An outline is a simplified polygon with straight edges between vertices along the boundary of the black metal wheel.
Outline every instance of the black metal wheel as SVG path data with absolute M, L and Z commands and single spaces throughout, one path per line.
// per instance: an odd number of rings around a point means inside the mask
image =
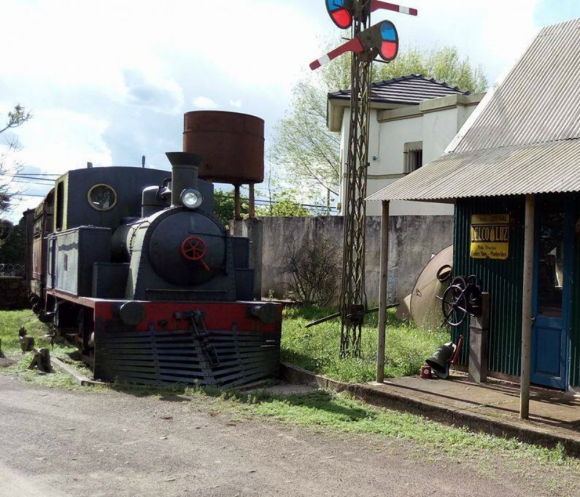
M 453 284 L 445 290 L 442 299 L 442 310 L 445 322 L 453 327 L 459 326 L 465 319 L 468 313 L 467 308 L 467 300 L 465 296 L 464 287 L 463 288 L 458 284 Z
M 463 291 L 466 287 L 467 285 L 465 278 L 461 276 L 457 276 L 452 279 L 450 286 L 459 286 Z

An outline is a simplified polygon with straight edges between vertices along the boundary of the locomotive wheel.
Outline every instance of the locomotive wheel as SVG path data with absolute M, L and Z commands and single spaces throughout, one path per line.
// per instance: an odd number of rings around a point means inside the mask
M 455 327 L 459 326 L 465 319 L 468 313 L 467 308 L 467 300 L 464 293 L 464 288 L 456 284 L 448 287 L 443 294 L 442 303 L 442 310 L 445 322 L 447 322 L 450 326 Z

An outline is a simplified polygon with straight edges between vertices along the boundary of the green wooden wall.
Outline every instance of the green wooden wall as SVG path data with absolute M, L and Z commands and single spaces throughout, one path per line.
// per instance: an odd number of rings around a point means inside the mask
M 573 279 L 572 307 L 571 314 L 570 352 L 570 370 L 569 381 L 571 386 L 580 387 L 580 253 L 579 232 L 577 235 L 575 258 L 575 268 Z M 576 219 L 580 219 L 580 203 L 576 194 Z
M 482 290 L 490 293 L 490 303 L 491 307 L 488 368 L 492 371 L 513 375 L 520 375 L 521 326 L 523 255 L 524 196 L 499 198 L 479 198 L 458 200 L 455 210 L 454 253 L 454 275 L 476 275 L 482 280 Z M 470 259 L 470 223 L 472 214 L 506 214 L 510 215 L 509 255 L 507 260 Z M 460 363 L 467 365 L 468 355 L 469 319 L 466 319 L 462 325 L 451 332 L 454 342 L 461 333 L 464 337 L 464 346 Z
M 455 212 L 454 253 L 454 275 L 466 275 L 475 274 L 481 278 L 483 290 L 490 292 L 491 308 L 489 352 L 489 370 L 496 372 L 519 376 L 520 370 L 522 287 L 523 262 L 524 196 L 498 198 L 477 198 L 457 201 Z M 473 259 L 469 257 L 470 239 L 470 223 L 472 214 L 506 214 L 510 214 L 510 230 L 509 257 L 506 261 Z M 569 367 L 570 371 L 569 380 L 571 386 L 580 387 L 580 250 L 576 250 L 575 258 L 571 322 Z M 461 359 L 462 364 L 467 365 L 469 325 L 467 321 L 452 331 L 453 341 L 457 340 L 461 333 L 467 338 Z M 576 218 L 580 220 L 580 202 L 576 201 Z

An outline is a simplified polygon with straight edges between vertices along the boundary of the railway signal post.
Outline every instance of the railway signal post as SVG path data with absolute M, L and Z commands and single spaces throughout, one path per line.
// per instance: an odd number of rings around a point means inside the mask
M 341 328 L 341 357 L 360 356 L 361 346 L 361 331 L 367 304 L 364 281 L 365 263 L 365 232 L 366 206 L 365 202 L 367 177 L 370 106 L 371 70 L 372 61 L 379 55 L 386 63 L 392 61 L 398 53 L 398 34 L 394 25 L 388 20 L 371 27 L 371 12 L 382 9 L 417 16 L 417 10 L 377 0 L 325 0 L 327 10 L 333 22 L 341 29 L 351 29 L 351 39 L 309 65 L 314 70 L 346 52 L 352 52 L 351 75 L 351 105 L 350 126 L 345 174 L 344 225 L 344 240 L 342 276 L 340 302 Z

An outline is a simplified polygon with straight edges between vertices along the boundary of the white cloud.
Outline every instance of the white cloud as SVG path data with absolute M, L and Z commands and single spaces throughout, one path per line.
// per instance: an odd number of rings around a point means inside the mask
M 18 155 L 19 161 L 25 165 L 37 166 L 41 172 L 56 173 L 63 173 L 70 169 L 84 168 L 87 162 L 93 162 L 95 166 L 102 166 L 111 165 L 111 152 L 102 137 L 109 124 L 105 121 L 96 119 L 88 115 L 60 109 L 44 109 L 35 113 L 34 118 L 19 129 L 19 138 L 22 148 Z
M 184 98 L 183 91 L 180 85 L 173 80 L 166 78 L 159 78 L 154 75 L 147 77 L 140 69 L 126 69 L 121 72 L 124 78 L 125 90 L 124 95 L 126 103 L 139 107 L 146 108 L 160 113 L 175 114 L 181 113 L 183 109 Z
M 229 104 L 231 107 L 238 108 L 238 109 L 242 107 L 242 100 L 240 99 L 236 99 L 238 100 L 229 100 Z
M 219 107 L 217 103 L 211 99 L 207 97 L 201 96 L 197 97 L 192 102 L 195 107 L 202 109 L 207 109 L 211 110 L 216 109 Z

